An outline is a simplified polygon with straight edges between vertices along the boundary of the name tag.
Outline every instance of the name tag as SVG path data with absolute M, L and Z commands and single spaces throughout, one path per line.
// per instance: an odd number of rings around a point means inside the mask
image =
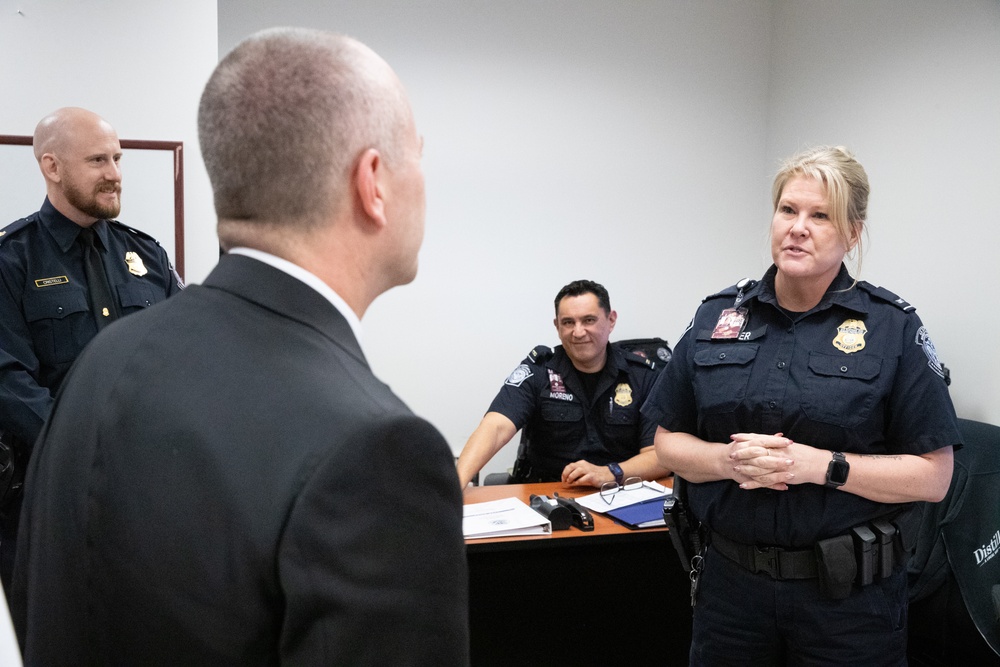
M 39 288 L 51 286 L 53 285 L 68 284 L 69 281 L 67 276 L 58 276 L 54 277 L 43 278 L 34 280 L 35 286 Z

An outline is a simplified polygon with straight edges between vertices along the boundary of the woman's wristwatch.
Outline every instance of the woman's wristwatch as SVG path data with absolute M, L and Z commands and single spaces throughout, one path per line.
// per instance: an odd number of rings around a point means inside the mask
M 847 481 L 850 469 L 850 465 L 842 452 L 833 452 L 831 461 L 828 466 L 825 485 L 827 487 L 836 488 L 844 485 Z

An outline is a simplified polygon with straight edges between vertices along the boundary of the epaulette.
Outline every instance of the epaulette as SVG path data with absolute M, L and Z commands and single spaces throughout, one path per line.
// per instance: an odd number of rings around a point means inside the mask
M 721 297 L 734 297 L 742 291 L 747 292 L 757 285 L 758 281 L 749 278 L 745 278 L 732 285 L 714 294 L 708 296 L 703 299 L 704 302 Z
M 553 356 L 553 352 L 550 348 L 543 345 L 538 345 L 529 352 L 526 358 L 527 361 L 535 365 L 542 365 Z
M 656 362 L 641 354 L 635 351 L 626 351 L 624 355 L 627 361 L 631 363 L 644 366 L 652 370 L 656 370 L 657 366 Z
M 109 219 L 107 222 L 112 225 L 139 237 L 153 242 L 157 245 L 160 245 L 158 240 L 149 234 L 137 229 L 124 224 L 117 220 Z
M 875 286 L 865 281 L 858 281 L 857 285 L 875 297 L 892 304 L 905 312 L 915 312 L 915 307 L 897 295 L 882 287 Z
M 736 295 L 739 291 L 735 284 L 728 287 L 713 294 L 707 296 L 703 299 L 703 303 L 713 299 L 721 297 L 732 297 Z
M 36 218 L 36 214 L 33 214 L 25 218 L 22 218 L 0 229 L 0 243 L 8 239 L 13 234 L 26 227 L 30 224 L 34 222 Z

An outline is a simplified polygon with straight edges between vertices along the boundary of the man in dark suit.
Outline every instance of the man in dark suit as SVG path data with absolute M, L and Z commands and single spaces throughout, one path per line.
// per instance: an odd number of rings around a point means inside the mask
M 316 665 L 452 665 L 468 663 L 467 574 L 461 527 L 461 499 L 452 455 L 442 436 L 373 376 L 359 342 L 360 318 L 378 294 L 414 279 L 423 232 L 424 196 L 420 140 L 403 87 L 385 61 L 355 40 L 316 31 L 280 29 L 252 35 L 221 61 L 203 93 L 199 113 L 200 144 L 214 191 L 220 241 L 227 252 L 205 282 L 152 309 L 116 323 L 98 336 L 72 369 L 35 449 L 29 473 L 11 607 L 27 664 Z

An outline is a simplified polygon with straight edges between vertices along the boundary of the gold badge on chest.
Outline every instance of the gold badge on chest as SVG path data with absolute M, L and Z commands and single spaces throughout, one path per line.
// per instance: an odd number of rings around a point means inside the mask
M 147 271 L 139 255 L 135 252 L 130 251 L 125 253 L 125 261 L 128 267 L 129 272 L 137 276 L 141 276 L 146 275 Z
M 837 331 L 837 335 L 832 342 L 835 347 L 845 353 L 850 354 L 862 350 L 865 346 L 865 341 L 864 337 L 867 332 L 867 328 L 862 320 L 852 319 L 848 319 L 838 326 Z
M 619 383 L 615 389 L 614 403 L 622 407 L 626 407 L 632 404 L 633 401 L 632 396 L 632 388 L 626 383 Z

